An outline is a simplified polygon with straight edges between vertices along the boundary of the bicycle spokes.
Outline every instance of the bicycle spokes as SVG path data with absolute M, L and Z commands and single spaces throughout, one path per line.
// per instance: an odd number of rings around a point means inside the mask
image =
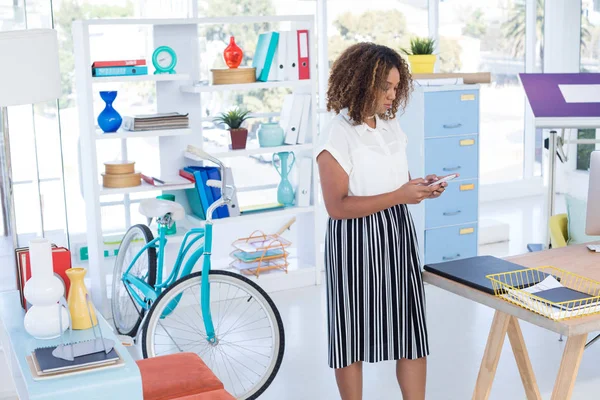
M 274 350 L 276 343 L 273 320 L 262 301 L 258 300 L 242 286 L 226 281 L 213 281 L 211 285 L 210 306 L 215 332 L 214 341 L 210 341 L 205 329 L 200 300 L 200 284 L 191 285 L 170 298 L 162 310 L 155 310 L 161 314 L 160 322 L 156 324 L 152 340 L 155 356 L 185 351 L 197 353 L 207 365 L 223 382 L 226 388 L 236 397 L 249 391 L 262 381 L 277 355 Z

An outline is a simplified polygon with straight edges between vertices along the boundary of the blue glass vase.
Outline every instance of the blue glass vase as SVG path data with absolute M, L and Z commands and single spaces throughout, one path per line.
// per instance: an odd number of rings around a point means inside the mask
M 116 132 L 120 127 L 122 122 L 122 118 L 120 114 L 114 109 L 112 105 L 117 95 L 117 91 L 100 91 L 100 95 L 103 101 L 105 101 L 106 105 L 102 112 L 99 115 L 97 121 L 99 126 L 105 133 L 109 133 Z
M 295 196 L 293 188 L 288 178 L 288 176 L 295 162 L 295 156 L 293 152 L 279 152 L 273 154 L 273 164 L 281 177 L 281 181 L 278 186 L 277 195 L 277 202 L 287 207 L 294 205 Z M 276 158 L 279 158 L 280 162 L 279 168 L 277 167 Z M 287 164 L 291 158 L 291 163 Z

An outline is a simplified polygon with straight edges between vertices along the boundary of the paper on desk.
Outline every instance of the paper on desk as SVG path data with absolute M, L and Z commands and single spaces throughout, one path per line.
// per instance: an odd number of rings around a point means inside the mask
M 542 281 L 537 284 L 527 288 L 521 290 L 533 294 L 542 291 L 557 288 L 563 286 L 557 279 L 550 275 Z
M 555 319 L 561 319 L 593 313 L 600 311 L 600 303 L 588 304 L 583 304 L 571 307 L 568 309 L 563 304 L 562 308 L 540 301 L 523 293 L 526 292 L 530 294 L 534 294 L 541 291 L 562 287 L 564 286 L 552 276 L 549 276 L 541 282 L 533 286 L 519 290 L 510 290 L 501 297 L 517 302 L 526 308 L 540 313 L 548 317 Z

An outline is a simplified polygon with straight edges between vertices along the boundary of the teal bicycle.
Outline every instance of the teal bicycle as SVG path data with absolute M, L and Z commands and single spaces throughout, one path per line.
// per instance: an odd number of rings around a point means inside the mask
M 154 238 L 149 226 L 141 224 L 133 226 L 126 232 L 119 249 L 114 269 L 112 292 L 112 311 L 116 330 L 123 335 L 142 338 L 142 349 L 144 358 L 179 352 L 196 352 L 222 382 L 227 390 L 238 399 L 255 399 L 269 386 L 279 369 L 283 358 L 285 343 L 283 323 L 275 304 L 262 288 L 247 278 L 236 273 L 220 270 L 211 270 L 211 255 L 213 226 L 212 215 L 217 208 L 231 201 L 235 188 L 226 184 L 224 165 L 217 159 L 202 151 L 201 157 L 214 163 L 221 169 L 222 181 L 209 181 L 208 186 L 221 188 L 222 196 L 207 211 L 207 220 L 204 228 L 192 228 L 183 238 L 175 264 L 165 280 L 164 257 L 167 241 L 166 232 L 173 222 L 186 217 L 182 205 L 171 201 L 155 199 L 144 200 L 140 205 L 140 212 L 150 220 L 156 218 L 158 225 L 158 237 Z M 201 266 L 201 271 L 192 272 L 196 265 Z

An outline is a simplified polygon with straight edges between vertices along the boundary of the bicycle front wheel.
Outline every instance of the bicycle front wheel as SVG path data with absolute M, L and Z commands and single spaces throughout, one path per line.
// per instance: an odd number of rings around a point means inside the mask
M 209 273 L 210 293 L 210 309 L 216 336 L 215 343 L 209 342 L 204 325 L 200 303 L 201 283 L 201 272 L 194 273 L 179 280 L 161 294 L 151 308 L 144 328 L 142 350 L 145 358 L 180 352 L 193 352 L 199 355 L 211 370 L 223 383 L 227 391 L 240 400 L 256 399 L 272 382 L 282 362 L 285 344 L 283 324 L 279 313 L 273 302 L 262 288 L 247 278 L 230 272 L 216 270 Z

